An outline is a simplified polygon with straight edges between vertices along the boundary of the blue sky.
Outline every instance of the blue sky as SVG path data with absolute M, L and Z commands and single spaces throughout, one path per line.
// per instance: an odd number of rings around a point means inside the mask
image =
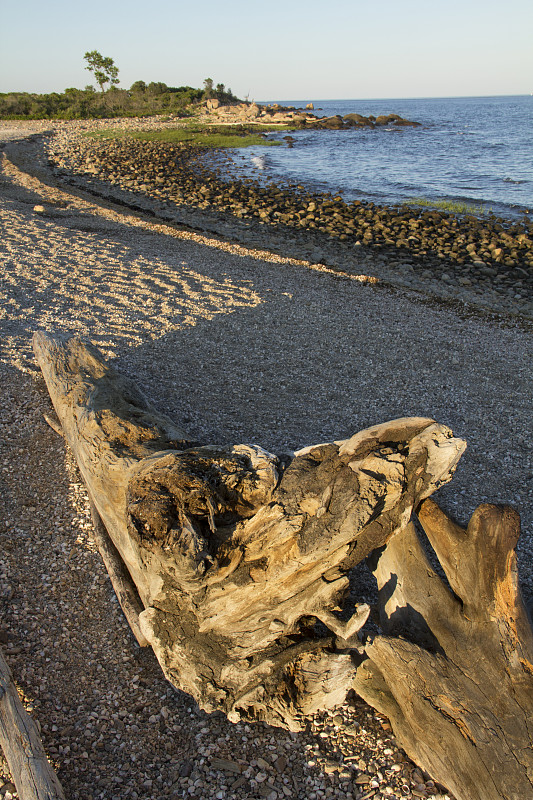
M 239 96 L 260 100 L 466 96 L 533 93 L 533 3 L 529 0 L 377 0 L 268 0 L 264 3 L 234 0 L 166 0 L 93 0 L 87 3 L 76 0 L 0 0 L 0 91 L 58 92 L 72 86 L 82 88 L 91 82 L 91 76 L 84 68 L 83 53 L 95 49 L 113 58 L 120 71 L 120 86 L 127 89 L 135 80 L 162 81 L 172 86 L 201 86 L 207 76 L 230 87 Z

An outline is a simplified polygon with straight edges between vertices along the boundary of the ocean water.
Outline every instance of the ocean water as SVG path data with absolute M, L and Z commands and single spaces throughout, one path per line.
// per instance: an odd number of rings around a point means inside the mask
M 391 126 L 368 129 L 297 131 L 290 134 L 295 140 L 293 146 L 249 148 L 234 155 L 239 174 L 281 184 L 299 184 L 312 190 L 342 195 L 347 202 L 357 199 L 382 204 L 395 205 L 418 198 L 460 201 L 482 206 L 497 215 L 513 217 L 533 209 L 533 96 L 392 100 L 284 101 L 282 105 L 291 105 L 301 108 L 313 101 L 317 117 L 354 112 L 367 116 L 394 113 L 422 124 L 417 128 L 398 128 Z

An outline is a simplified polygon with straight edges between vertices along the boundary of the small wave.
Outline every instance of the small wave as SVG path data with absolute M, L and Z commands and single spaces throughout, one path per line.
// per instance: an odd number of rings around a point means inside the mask
M 266 160 L 264 156 L 253 156 L 252 155 L 251 160 L 254 165 L 261 170 L 265 170 Z

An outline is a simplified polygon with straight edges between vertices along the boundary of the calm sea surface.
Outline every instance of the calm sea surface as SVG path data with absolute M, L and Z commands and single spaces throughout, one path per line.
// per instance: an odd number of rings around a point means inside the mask
M 533 211 L 533 96 L 396 100 L 283 101 L 283 105 L 291 105 L 302 108 L 308 102 L 313 102 L 318 116 L 356 112 L 366 116 L 393 113 L 422 124 L 420 128 L 384 128 L 337 131 L 298 131 L 291 133 L 295 141 L 293 147 L 250 148 L 235 155 L 240 173 L 283 184 L 300 184 L 310 189 L 342 195 L 346 201 L 358 199 L 391 205 L 421 197 L 430 200 L 458 200 L 481 205 L 499 215 L 514 216 L 527 209 Z

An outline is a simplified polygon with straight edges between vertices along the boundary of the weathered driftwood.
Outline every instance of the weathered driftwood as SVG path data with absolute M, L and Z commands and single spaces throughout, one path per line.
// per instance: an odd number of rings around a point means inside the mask
M 111 540 L 96 508 L 90 499 L 90 508 L 94 531 L 95 542 L 107 571 L 118 601 L 134 635 L 138 643 L 142 647 L 148 646 L 149 642 L 141 631 L 139 618 L 144 609 L 135 586 L 116 548 Z
M 369 607 L 341 608 L 348 584 L 347 571 L 408 524 L 413 508 L 450 478 L 465 445 L 445 427 L 425 418 L 406 418 L 371 428 L 345 440 L 299 450 L 288 464 L 255 445 L 199 446 L 149 404 L 133 384 L 116 373 L 93 347 L 75 338 L 66 341 L 37 332 L 33 346 L 56 411 L 96 509 L 137 587 L 144 609 L 139 622 L 170 681 L 193 696 L 206 711 L 221 709 L 234 721 L 242 714 L 298 729 L 300 715 L 342 702 L 356 677 L 354 650 L 361 648 L 357 633 L 368 615 Z
M 448 580 L 449 587 L 432 569 L 412 523 L 390 539 L 376 564 L 375 573 L 380 591 L 381 625 L 385 633 L 364 647 L 368 657 L 356 674 L 355 689 L 365 700 L 388 716 L 398 739 L 411 757 L 456 794 L 457 800 L 522 800 L 533 797 L 533 632 L 519 592 L 514 550 L 519 534 L 519 515 L 509 507 L 482 505 L 474 512 L 466 531 L 453 523 L 432 500 L 425 500 L 418 516 Z
M 89 498 L 90 513 L 93 524 L 95 542 L 107 571 L 116 596 L 126 619 L 140 647 L 148 647 L 149 643 L 140 629 L 139 617 L 144 609 L 133 581 L 109 535 L 91 498 Z M 61 425 L 58 419 L 48 414 L 43 414 L 44 418 L 48 425 L 61 437 L 65 438 Z
M 64 793 L 55 773 L 46 756 L 35 724 L 22 705 L 12 678 L 11 673 L 0 647 L 0 743 L 9 767 L 14 782 L 21 800 L 64 800 Z

